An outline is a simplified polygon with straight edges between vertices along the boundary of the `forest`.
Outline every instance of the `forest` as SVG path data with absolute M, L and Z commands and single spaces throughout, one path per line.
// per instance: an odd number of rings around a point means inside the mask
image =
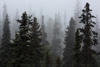
M 62 22 L 61 17 L 62 17 L 59 12 L 54 14 L 55 18 L 54 19 L 51 17 L 50 16 L 47 20 L 46 16 L 41 13 L 41 14 L 40 18 L 35 15 L 36 14 L 31 14 L 26 11 L 23 11 L 20 16 L 18 11 L 17 10 L 15 16 L 12 21 L 11 18 L 8 12 L 7 11 L 7 7 L 6 3 L 4 3 L 3 8 L 3 15 L 1 20 L 0 18 L 0 67 L 100 67 L 100 32 L 98 16 L 97 15 L 93 15 L 92 12 L 95 10 L 91 9 L 91 4 L 88 2 L 85 3 L 83 8 L 81 8 L 79 0 L 77 0 L 74 16 L 70 17 L 70 19 L 67 23 L 66 18 L 67 20 L 66 11 L 63 16 L 64 18 Z M 63 22 L 63 26 L 62 24 Z

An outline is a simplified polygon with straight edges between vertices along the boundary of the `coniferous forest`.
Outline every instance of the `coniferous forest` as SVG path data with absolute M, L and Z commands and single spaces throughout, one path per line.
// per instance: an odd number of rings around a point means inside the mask
M 100 67 L 100 30 L 99 25 L 100 25 L 99 21 L 99 17 L 95 14 L 93 12 L 95 11 L 90 7 L 93 5 L 88 2 L 85 2 L 84 6 L 82 6 L 80 0 L 76 0 L 75 10 L 73 11 L 74 13 L 74 15 L 70 17 L 66 15 L 68 14 L 67 10 L 64 11 L 63 20 L 61 15 L 59 12 L 55 12 L 54 17 L 48 17 L 44 14 L 43 13 L 42 8 L 41 10 L 39 18 L 33 11 L 33 14 L 31 8 L 29 8 L 29 12 L 27 11 L 23 11 L 20 15 L 18 9 L 12 18 L 7 10 L 11 9 L 7 7 L 6 3 L 4 3 L 3 8 L 3 10 L 0 10 L 1 11 L 3 11 L 2 15 L 0 18 L 0 67 Z M 68 17 L 71 19 L 67 20 L 67 18 Z

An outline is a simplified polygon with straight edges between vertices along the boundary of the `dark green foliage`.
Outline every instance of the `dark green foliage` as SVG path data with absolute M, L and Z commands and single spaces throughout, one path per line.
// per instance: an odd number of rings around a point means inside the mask
M 23 13 L 22 17 L 21 18 L 23 19 L 17 21 L 21 24 L 20 25 L 18 33 L 16 33 L 15 41 L 14 39 L 13 42 L 10 46 L 11 46 L 11 49 L 12 53 L 11 51 L 12 58 L 9 63 L 9 67 L 32 67 L 33 65 L 30 59 L 33 59 L 30 57 L 30 53 L 31 55 L 32 51 L 30 51 L 31 46 L 30 41 L 31 38 L 29 33 L 30 31 L 29 25 L 30 27 L 31 25 L 32 24 L 30 18 L 32 17 L 28 17 L 26 13 L 27 12 Z
M 85 7 L 86 8 L 82 10 L 83 13 L 82 14 L 79 18 L 82 20 L 79 22 L 84 24 L 84 27 L 79 29 L 81 30 L 80 31 L 83 36 L 82 40 L 83 44 L 82 51 L 81 50 L 82 54 L 81 53 L 82 57 L 82 60 L 81 58 L 82 65 L 81 63 L 82 67 L 97 67 L 97 65 L 98 65 L 96 60 L 95 57 L 97 54 L 97 52 L 95 50 L 91 49 L 91 47 L 97 45 L 98 44 L 97 41 L 97 35 L 99 34 L 92 30 L 92 29 L 96 23 L 92 21 L 93 20 L 91 19 L 96 17 L 92 15 L 91 12 L 92 10 L 88 7 L 90 7 L 89 3 L 86 3 Z
M 0 54 L 0 66 L 3 67 L 7 67 L 7 63 L 9 62 L 10 56 L 9 48 L 8 44 L 10 43 L 10 31 L 9 26 L 10 22 L 7 14 L 6 13 L 6 17 L 4 21 L 3 32 L 2 37 L 2 41 L 1 39 L 2 43 L 1 41 Z
M 56 62 L 56 66 L 54 67 L 62 67 L 62 62 L 60 58 L 61 57 L 57 57 Z
M 77 30 L 75 34 L 75 39 L 74 52 L 75 50 L 74 59 L 74 63 L 73 67 L 81 67 L 81 45 L 82 41 L 81 38 L 82 40 L 82 35 L 80 35 L 80 33 L 78 29 Z
M 43 59 L 43 51 L 42 46 L 44 45 L 41 44 L 42 40 L 41 36 L 41 32 L 39 24 L 37 22 L 37 18 L 35 16 L 34 18 L 32 26 L 32 27 L 31 31 L 32 29 L 31 36 L 32 34 L 31 45 L 31 49 L 33 52 L 31 55 L 33 59 L 33 62 L 35 63 L 33 63 L 35 67 L 40 67 L 42 65 L 40 64 L 42 57 Z
M 65 47 L 63 55 L 64 56 L 63 61 L 64 62 L 63 67 L 72 67 L 73 63 L 73 57 L 74 49 L 73 51 L 74 46 L 75 34 L 75 22 L 73 18 L 72 17 L 69 23 L 69 27 L 67 29 L 65 37 Z

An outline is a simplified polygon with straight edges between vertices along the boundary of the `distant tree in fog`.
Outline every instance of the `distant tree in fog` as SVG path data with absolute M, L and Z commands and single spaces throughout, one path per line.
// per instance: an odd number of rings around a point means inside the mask
M 61 33 L 62 33 L 61 30 L 61 25 L 59 25 L 60 20 L 59 22 L 60 18 L 56 15 L 55 16 L 55 20 L 53 32 L 53 36 L 51 49 L 54 54 L 60 57 L 62 56 L 62 48 L 61 43 L 62 45 Z
M 41 27 L 42 39 L 42 44 L 44 45 L 48 45 L 49 46 L 50 45 L 48 41 L 47 40 L 47 34 L 45 30 L 44 17 L 45 16 L 42 16 L 42 20 Z
M 46 30 L 48 37 L 47 35 L 47 39 L 51 45 L 52 41 L 53 33 L 54 25 L 54 21 L 50 16 L 47 21 L 47 25 Z

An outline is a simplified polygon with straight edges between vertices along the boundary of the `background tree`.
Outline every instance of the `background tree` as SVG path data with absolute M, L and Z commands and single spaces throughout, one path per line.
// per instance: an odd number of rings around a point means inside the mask
M 7 63 L 8 63 L 10 58 L 10 54 L 8 50 L 9 50 L 9 48 L 8 44 L 10 44 L 10 32 L 9 25 L 10 23 L 9 18 L 7 13 L 6 16 L 6 17 L 4 21 L 3 31 L 1 43 L 0 54 L 0 63 L 1 61 L 0 66 L 3 67 L 7 67 Z
M 47 39 L 51 46 L 52 42 L 53 34 L 54 25 L 54 21 L 50 16 L 47 21 L 47 27 L 45 28 L 48 36 L 47 35 Z
M 63 67 L 72 67 L 73 63 L 73 57 L 74 49 L 73 51 L 74 46 L 75 36 L 75 24 L 76 24 L 74 19 L 72 18 L 71 17 L 69 24 L 69 25 L 66 32 L 65 39 L 65 43 L 64 41 L 65 46 L 63 56 L 63 60 L 64 64 L 63 62 Z
M 41 27 L 42 31 L 41 29 L 42 37 L 42 44 L 45 45 L 49 45 L 49 42 L 47 40 L 47 33 L 45 31 L 45 27 L 44 20 L 44 16 L 42 16 L 42 22 Z
M 61 58 L 62 52 L 62 46 L 61 48 L 62 39 L 60 37 L 61 33 L 59 24 L 58 20 L 58 16 L 56 14 L 55 19 L 55 21 L 53 33 L 53 37 L 52 44 L 51 48 L 53 53 L 57 56 L 60 56 Z
M 91 11 L 89 3 L 86 3 L 85 7 L 86 8 L 82 10 L 82 14 L 79 18 L 81 19 L 80 23 L 84 24 L 84 27 L 82 28 L 80 28 L 80 30 L 83 35 L 83 39 L 82 40 L 83 44 L 82 51 L 82 66 L 85 67 L 97 67 L 97 65 L 98 65 L 96 60 L 95 57 L 97 54 L 97 52 L 90 47 L 94 46 L 98 44 L 97 41 L 97 36 L 98 34 L 94 31 L 92 30 L 94 26 L 96 23 L 92 21 L 93 20 L 91 19 L 96 17 L 91 14 L 92 9 Z

